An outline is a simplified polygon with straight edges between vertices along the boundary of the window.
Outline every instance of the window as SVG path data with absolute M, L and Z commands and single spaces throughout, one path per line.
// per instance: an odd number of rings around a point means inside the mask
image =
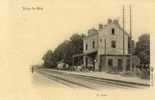
M 86 56 L 86 68 L 88 64 L 88 58 Z
M 112 28 L 111 32 L 114 36 L 115 32 L 115 30 L 116 29 Z
M 122 66 L 122 59 L 118 59 L 118 66 Z
M 93 41 L 92 44 L 92 48 L 95 48 L 95 41 Z
M 118 71 L 122 71 L 123 69 L 122 65 L 123 67 L 123 63 L 122 59 L 118 59 Z
M 102 39 L 100 39 L 100 42 L 102 42 Z
M 112 48 L 116 48 L 116 41 L 111 41 L 111 46 Z
M 111 66 L 113 65 L 113 60 L 112 59 L 108 59 L 108 65 Z
M 88 48 L 88 44 L 86 44 L 85 48 L 87 51 Z
M 127 65 L 126 70 L 129 71 L 130 69 L 130 59 L 127 59 Z

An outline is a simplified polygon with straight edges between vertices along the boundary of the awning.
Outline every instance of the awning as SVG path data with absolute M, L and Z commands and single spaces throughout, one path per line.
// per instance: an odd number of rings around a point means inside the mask
M 82 53 L 80 54 L 76 54 L 72 56 L 73 58 L 78 57 L 84 56 L 86 54 Z
M 95 51 L 88 52 L 84 53 L 76 54 L 72 56 L 73 58 L 78 57 L 84 56 L 92 54 L 97 53 L 96 49 Z

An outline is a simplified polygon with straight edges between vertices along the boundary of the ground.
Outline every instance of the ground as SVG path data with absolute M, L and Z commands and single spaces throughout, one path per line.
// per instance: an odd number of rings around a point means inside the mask
M 145 88 L 149 86 L 145 85 L 147 86 L 143 85 L 135 84 L 129 82 L 125 82 L 110 80 L 105 79 L 96 77 L 88 76 L 90 75 L 77 74 L 75 72 L 61 71 L 49 69 L 41 68 L 42 69 L 37 69 L 34 74 L 37 74 L 43 78 L 43 77 L 48 79 L 49 81 L 50 79 L 50 84 L 55 87 L 56 86 L 78 89 L 90 89 L 95 90 L 112 89 L 126 89 Z

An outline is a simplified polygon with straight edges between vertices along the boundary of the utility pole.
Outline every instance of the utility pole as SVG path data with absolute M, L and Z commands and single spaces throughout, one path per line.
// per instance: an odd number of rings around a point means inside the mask
M 132 18 L 131 9 L 131 5 L 129 6 L 130 8 L 130 37 L 132 41 Z
M 104 51 L 105 55 L 106 57 L 106 39 L 104 39 L 104 41 L 105 45 L 104 43 L 105 53 Z
M 106 52 L 107 47 L 106 44 L 106 39 L 104 39 L 104 48 L 105 60 L 105 64 L 106 70 L 110 70 L 107 68 L 107 64 L 106 61 L 107 63 L 106 59 L 107 61 L 106 57 L 107 59 L 106 55 L 107 57 Z
M 125 24 L 125 17 L 124 19 L 125 13 L 124 15 L 125 11 L 125 6 L 123 5 L 123 55 L 125 55 L 125 49 L 124 51 L 125 47 L 125 43 L 124 42 L 125 42 L 124 38 L 124 34 Z
M 132 48 L 132 15 L 131 10 L 132 12 L 131 6 L 132 5 L 129 6 L 130 10 L 130 39 L 129 37 L 130 41 L 129 39 L 130 44 L 129 42 L 130 46 L 130 49 L 129 47 L 130 51 L 130 67 L 133 71 L 132 65 L 133 61 L 132 63 L 132 51 L 133 53 Z

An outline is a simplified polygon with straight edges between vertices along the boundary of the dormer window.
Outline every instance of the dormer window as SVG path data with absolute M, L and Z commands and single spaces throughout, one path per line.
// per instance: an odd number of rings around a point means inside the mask
M 115 33 L 115 29 L 113 27 L 111 30 L 112 35 L 116 34 Z

